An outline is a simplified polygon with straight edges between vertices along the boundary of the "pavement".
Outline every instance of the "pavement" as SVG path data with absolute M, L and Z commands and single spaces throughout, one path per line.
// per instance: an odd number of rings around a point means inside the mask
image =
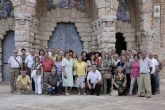
M 165 79 L 164 79 L 162 80 L 161 81 L 161 93 L 157 95 L 153 96 L 149 99 L 143 97 L 129 96 L 112 96 L 108 95 L 94 96 L 88 96 L 90 95 L 82 96 L 75 95 L 65 96 L 60 96 L 36 95 L 26 95 L 10 94 L 9 84 L 5 83 L 1 83 L 0 86 L 0 110 L 165 110 Z

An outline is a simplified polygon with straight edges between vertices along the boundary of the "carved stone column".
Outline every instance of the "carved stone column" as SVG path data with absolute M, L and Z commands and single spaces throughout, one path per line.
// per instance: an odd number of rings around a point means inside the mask
M 12 0 L 12 2 L 14 7 L 14 11 L 15 27 L 15 36 L 16 48 L 21 49 L 21 48 L 25 48 L 27 49 L 32 48 L 32 45 L 34 38 L 37 22 L 37 21 L 33 16 L 35 15 L 35 11 L 36 1 L 34 0 Z
M 153 48 L 153 44 L 152 40 L 153 36 L 153 32 L 151 28 L 152 22 L 152 2 L 151 0 L 145 1 L 147 0 L 140 0 L 139 2 L 141 14 L 141 21 L 140 28 L 142 40 L 142 47 L 141 45 L 142 50 L 147 50 L 148 52 L 152 52 Z
M 99 46 L 99 50 L 102 51 L 109 51 L 111 49 L 115 48 L 116 37 L 115 39 L 116 33 L 115 29 L 116 25 L 116 15 L 118 7 L 118 1 L 116 0 L 107 0 L 109 1 L 101 0 L 96 0 L 96 4 L 98 9 L 98 15 L 99 19 L 94 22 L 93 24 L 95 28 L 94 31 L 95 29 L 95 34 L 97 37 L 98 42 Z

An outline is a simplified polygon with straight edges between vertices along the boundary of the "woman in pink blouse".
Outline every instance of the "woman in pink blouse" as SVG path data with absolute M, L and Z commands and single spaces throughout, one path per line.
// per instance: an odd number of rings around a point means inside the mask
M 138 79 L 140 74 L 140 69 L 139 60 L 137 55 L 134 56 L 134 61 L 132 62 L 131 69 L 131 84 L 130 88 L 129 95 L 132 95 L 132 92 L 136 79 L 138 83 Z M 139 89 L 139 83 L 138 85 L 138 91 Z

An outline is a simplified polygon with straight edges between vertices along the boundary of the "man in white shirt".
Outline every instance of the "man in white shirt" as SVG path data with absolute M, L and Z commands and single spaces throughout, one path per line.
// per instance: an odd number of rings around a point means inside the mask
M 25 62 L 27 66 L 28 70 L 27 75 L 31 76 L 29 75 L 31 75 L 31 71 L 32 65 L 34 62 L 35 53 L 34 49 L 31 49 L 30 52 L 30 54 L 26 57 Z
M 151 86 L 152 94 L 155 95 L 156 95 L 156 71 L 155 71 L 157 67 L 158 69 L 158 61 L 154 58 L 153 54 L 149 54 L 149 58 L 152 63 L 152 67 L 151 76 Z
M 19 55 L 18 57 L 18 50 L 16 49 L 14 49 L 14 55 L 9 58 L 8 63 L 10 66 L 10 79 L 11 93 L 16 92 L 16 79 L 18 78 L 19 74 L 19 68 L 21 67 L 22 63 L 22 59 Z
M 25 62 L 27 66 L 27 74 L 30 78 L 31 76 L 31 72 L 32 66 L 34 62 L 35 53 L 34 49 L 31 49 L 30 52 L 30 54 L 26 57 Z M 34 92 L 35 89 L 34 80 L 32 78 L 32 89 Z
M 89 72 L 87 78 L 87 82 L 89 90 L 91 95 L 94 95 L 96 93 L 97 96 L 99 96 L 101 91 L 102 84 L 101 80 L 102 81 L 101 73 L 96 69 L 96 65 L 94 63 L 92 66 L 92 71 Z
M 145 51 L 142 52 L 142 57 L 144 58 L 140 59 L 139 64 L 140 62 L 140 76 L 139 81 L 140 79 L 139 83 L 140 85 L 140 89 L 138 95 L 139 96 L 143 96 L 141 97 L 145 96 L 145 92 L 146 94 L 146 98 L 151 98 L 151 83 L 150 74 L 152 70 L 152 63 L 148 57 L 147 56 L 147 52 Z

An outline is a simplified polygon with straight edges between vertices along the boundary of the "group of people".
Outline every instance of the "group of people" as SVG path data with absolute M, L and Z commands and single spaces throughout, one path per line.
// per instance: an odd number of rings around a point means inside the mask
M 41 49 L 37 52 L 30 48 L 29 54 L 26 56 L 26 49 L 21 50 L 22 55 L 18 55 L 18 50 L 14 48 L 14 54 L 10 57 L 8 62 L 10 65 L 10 79 L 11 91 L 12 93 L 16 92 L 20 93 L 24 92 L 28 93 L 34 91 L 37 95 L 46 94 L 51 94 L 49 95 L 60 94 L 69 95 L 75 91 L 76 91 L 78 95 L 84 95 L 89 94 L 98 96 L 102 93 L 107 94 L 107 93 L 112 95 L 115 93 L 118 95 L 133 95 L 137 94 L 137 96 L 150 98 L 152 94 L 154 95 L 160 93 L 159 80 L 159 73 L 162 69 L 162 65 L 158 58 L 158 56 L 151 53 L 149 54 L 145 51 L 138 52 L 134 50 L 133 51 L 129 50 L 122 50 L 120 54 L 117 54 L 115 49 L 108 52 L 97 52 L 93 51 L 88 53 L 84 51 L 79 55 L 71 50 L 65 53 L 60 49 Z

